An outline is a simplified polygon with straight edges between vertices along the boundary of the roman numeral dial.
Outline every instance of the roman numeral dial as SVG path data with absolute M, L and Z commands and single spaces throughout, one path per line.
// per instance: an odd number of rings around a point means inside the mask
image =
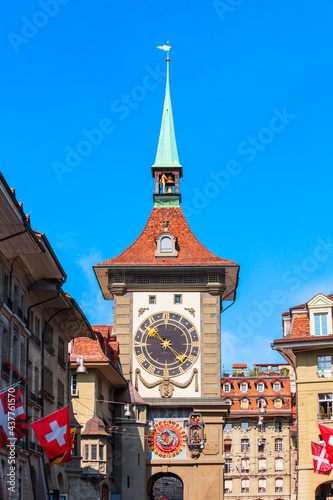
M 162 378 L 166 371 L 170 377 L 175 377 L 185 372 L 191 368 L 197 360 L 199 355 L 199 338 L 197 330 L 191 322 L 186 318 L 176 313 L 165 311 L 153 315 L 144 320 L 136 331 L 134 341 L 134 350 L 137 361 L 144 370 Z

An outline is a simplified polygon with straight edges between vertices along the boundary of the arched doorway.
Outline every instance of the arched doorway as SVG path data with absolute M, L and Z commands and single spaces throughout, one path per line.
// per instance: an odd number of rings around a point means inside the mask
M 331 495 L 333 495 L 333 480 L 323 483 L 317 487 L 315 494 L 315 499 L 318 500 L 326 500 L 327 497 L 332 499 Z
M 102 486 L 101 493 L 101 500 L 109 500 L 109 490 L 108 485 L 104 483 Z
M 183 500 L 183 483 L 179 476 L 175 474 L 171 473 L 159 473 L 152 476 L 151 477 L 148 482 L 148 494 L 150 500 Z

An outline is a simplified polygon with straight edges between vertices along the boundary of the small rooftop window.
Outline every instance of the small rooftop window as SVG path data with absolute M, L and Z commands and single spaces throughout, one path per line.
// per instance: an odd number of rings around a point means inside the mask
M 155 257 L 168 258 L 172 257 L 174 258 L 178 256 L 178 252 L 176 248 L 176 238 L 173 234 L 168 231 L 166 226 L 166 230 L 156 237 L 156 246 Z

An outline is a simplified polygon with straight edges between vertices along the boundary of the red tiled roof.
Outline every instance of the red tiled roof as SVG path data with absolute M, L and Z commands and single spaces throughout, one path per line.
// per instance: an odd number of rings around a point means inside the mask
M 300 305 L 294 306 L 290 308 L 291 311 L 297 309 L 303 309 L 307 308 L 307 304 L 315 297 L 320 294 L 318 292 L 316 295 L 311 298 L 308 302 Z M 328 294 L 330 295 L 321 294 L 327 297 L 329 299 L 333 301 L 333 294 Z M 283 313 L 283 315 L 287 314 L 291 314 L 289 313 Z
M 235 368 L 242 368 L 246 369 L 247 368 L 247 364 L 241 363 L 234 363 L 232 366 L 233 370 Z
M 194 236 L 180 207 L 154 207 L 144 229 L 139 236 L 130 246 L 117 256 L 100 263 L 93 267 L 116 266 L 191 266 L 195 265 L 227 266 L 239 266 L 236 263 L 216 256 L 212 253 Z M 155 258 L 155 252 L 156 248 L 155 241 L 156 237 L 162 233 L 164 229 L 163 220 L 169 220 L 168 231 L 177 238 L 178 250 L 178 254 L 177 258 Z
M 310 335 L 309 320 L 308 315 L 306 314 L 297 314 L 294 318 L 293 320 L 292 329 L 288 337 L 306 337 Z
M 92 327 L 96 336 L 96 340 L 80 337 L 71 341 L 71 361 L 75 361 L 78 356 L 82 356 L 85 362 L 91 362 L 104 361 L 115 363 L 117 359 L 119 351 L 119 344 L 116 340 L 115 336 L 109 334 L 112 330 L 112 325 L 99 325 L 93 326 Z
M 256 401 L 260 399 L 265 399 L 267 403 L 266 410 L 268 412 L 291 412 L 291 401 L 292 395 L 290 387 L 290 379 L 283 379 L 280 391 L 274 391 L 273 384 L 273 379 L 265 380 L 266 387 L 264 392 L 258 392 L 257 388 L 254 384 L 249 385 L 249 389 L 246 393 L 242 393 L 238 384 L 234 384 L 229 392 L 225 392 L 223 389 L 223 382 L 221 389 L 221 395 L 224 400 L 231 400 L 233 404 L 230 408 L 230 417 L 234 414 L 242 413 L 250 415 L 251 414 L 259 414 L 259 409 Z M 281 410 L 274 407 L 274 401 L 277 397 L 283 399 L 283 405 Z M 242 409 L 240 405 L 240 401 L 245 398 L 249 400 L 249 409 Z M 221 381 L 224 382 L 225 378 Z

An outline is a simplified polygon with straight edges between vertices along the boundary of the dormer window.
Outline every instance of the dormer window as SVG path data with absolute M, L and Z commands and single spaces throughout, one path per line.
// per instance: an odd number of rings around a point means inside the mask
M 155 257 L 164 258 L 168 258 L 172 257 L 174 258 L 178 256 L 178 252 L 176 249 L 176 238 L 171 232 L 165 231 L 158 236 L 157 235 L 156 242 L 156 246 Z
M 242 382 L 244 383 L 241 383 L 240 387 L 240 391 L 243 393 L 246 393 L 248 390 L 248 384 L 246 382 Z
M 332 335 L 332 317 L 333 301 L 326 296 L 322 294 L 318 294 L 312 299 L 307 304 L 309 313 L 310 327 L 310 335 L 315 336 L 323 336 Z
M 281 386 L 280 382 L 276 381 L 275 381 L 273 385 L 273 389 L 276 393 L 277 392 L 281 390 Z
M 229 392 L 231 391 L 231 387 L 230 383 L 225 383 L 223 387 L 224 391 L 225 392 Z
M 249 407 L 249 403 L 248 399 L 245 398 L 241 400 L 241 409 L 248 409 Z
M 277 399 L 274 401 L 274 405 L 276 409 L 281 409 L 282 407 L 282 401 L 281 399 Z
M 257 384 L 257 391 L 260 392 L 264 392 L 265 386 L 264 388 L 264 383 L 261 382 Z

